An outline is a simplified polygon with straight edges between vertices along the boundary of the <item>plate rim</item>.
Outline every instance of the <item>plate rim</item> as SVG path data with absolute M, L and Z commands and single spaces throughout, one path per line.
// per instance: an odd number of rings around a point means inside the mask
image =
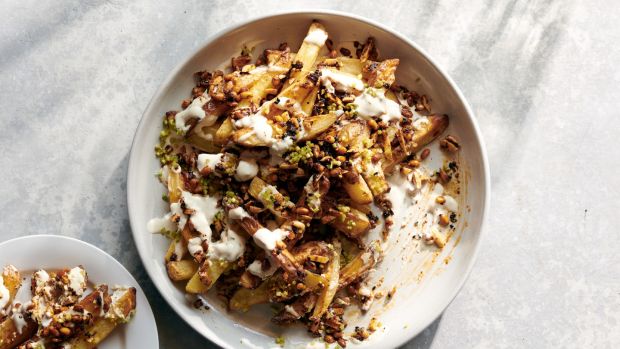
M 146 318 L 151 324 L 155 331 L 153 338 L 157 348 L 159 345 L 159 334 L 156 320 L 148 298 L 135 278 L 118 260 L 102 249 L 92 244 L 74 237 L 51 234 L 35 234 L 33 235 L 27 235 L 14 238 L 0 242 L 0 250 L 6 247 L 5 246 L 25 240 L 39 240 L 43 238 L 53 240 L 55 239 L 69 241 L 70 243 L 74 243 L 82 248 L 94 250 L 105 256 L 107 260 L 111 260 L 126 273 L 136 286 L 136 288 L 138 295 L 143 297 L 146 301 L 146 306 L 143 306 L 139 311 L 147 314 Z M 41 268 L 45 268 L 45 266 L 41 266 Z
M 145 128 L 146 115 L 151 113 L 156 103 L 162 96 L 165 90 L 174 80 L 183 67 L 208 45 L 225 35 L 246 26 L 271 18 L 292 15 L 326 15 L 353 19 L 389 33 L 401 40 L 419 52 L 449 85 L 463 105 L 474 132 L 474 137 L 480 151 L 481 172 L 484 193 L 480 211 L 480 225 L 477 231 L 478 237 L 475 244 L 472 248 L 472 257 L 468 260 L 463 275 L 455 287 L 441 303 L 441 310 L 434 316 L 428 318 L 419 330 L 410 332 L 397 341 L 397 346 L 401 346 L 414 338 L 418 335 L 433 322 L 440 317 L 457 296 L 470 276 L 478 257 L 485 232 L 490 208 L 491 180 L 490 170 L 485 143 L 475 114 L 461 90 L 447 72 L 441 68 L 435 59 L 416 43 L 395 29 L 363 16 L 336 10 L 304 8 L 300 9 L 276 11 L 268 14 L 252 17 L 230 25 L 208 36 L 170 71 L 154 93 L 141 116 L 133 136 L 127 171 L 127 206 L 132 234 L 140 258 L 149 277 L 162 297 L 175 312 L 181 318 L 198 333 L 209 341 L 222 347 L 228 347 L 228 343 L 215 334 L 211 336 L 199 329 L 173 300 L 171 296 L 161 291 L 158 281 L 159 274 L 155 268 L 149 264 L 151 256 L 146 256 L 143 245 L 137 235 L 137 227 L 140 223 L 135 221 L 134 216 L 133 203 L 135 199 L 134 188 L 130 179 L 135 172 L 134 168 L 137 161 L 137 140 Z

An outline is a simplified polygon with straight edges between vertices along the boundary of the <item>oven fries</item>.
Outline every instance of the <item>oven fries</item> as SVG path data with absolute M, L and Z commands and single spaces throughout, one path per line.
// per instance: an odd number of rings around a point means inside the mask
M 181 111 L 166 112 L 156 154 L 162 166 L 159 178 L 168 191 L 164 198 L 170 206 L 170 212 L 147 223 L 150 232 L 163 234 L 172 239 L 164 260 L 170 280 L 183 284 L 187 293 L 203 295 L 214 289 L 231 311 L 246 311 L 255 304 L 276 303 L 278 311 L 273 321 L 283 325 L 301 320 L 315 334 L 345 346 L 343 308 L 351 303 L 346 291 L 361 303 L 369 299 L 360 292 L 369 272 L 381 261 L 381 242 L 368 240 L 371 232 L 389 233 L 395 208 L 390 200 L 390 176 L 403 175 L 413 184 L 415 172 L 428 154 L 420 151 L 445 131 L 449 122 L 448 116 L 430 113 L 429 99 L 396 84 L 396 73 L 402 62 L 396 58 L 380 59 L 374 39 L 369 38 L 365 44 L 355 43 L 356 58 L 348 49 L 336 50 L 323 24 L 312 22 L 301 44 L 295 48 L 283 43 L 279 47 L 265 50 L 259 57 L 251 57 L 247 50 L 232 58 L 230 71 L 202 71 L 197 73 L 191 100 L 184 101 Z M 450 214 L 443 206 L 441 215 Z
M 116 287 L 111 292 L 106 284 L 99 285 L 91 292 L 85 295 L 88 290 L 86 272 L 81 266 L 56 272 L 40 270 L 32 274 L 31 291 L 32 297 L 29 301 L 13 299 L 21 286 L 21 275 L 13 266 L 4 267 L 0 292 L 10 288 L 11 298 L 7 308 L 0 314 L 0 349 L 70 348 L 75 349 L 95 348 L 119 325 L 130 321 L 136 309 L 136 289 Z

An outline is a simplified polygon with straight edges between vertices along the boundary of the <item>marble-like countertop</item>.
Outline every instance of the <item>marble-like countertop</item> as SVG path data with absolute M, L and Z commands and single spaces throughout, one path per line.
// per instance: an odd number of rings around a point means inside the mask
M 620 60 L 620 8 L 616 1 L 470 1 L 398 1 L 390 5 L 353 1 L 166 1 L 159 4 L 142 0 L 75 1 L 53 2 L 27 0 L 0 3 L 0 128 L 5 131 L 0 140 L 1 159 L 0 176 L 0 240 L 36 233 L 64 234 L 88 241 L 111 253 L 135 275 L 148 295 L 157 318 L 162 348 L 209 347 L 209 343 L 187 326 L 164 302 L 142 268 L 131 236 L 126 205 L 126 169 L 132 137 L 142 112 L 167 73 L 211 34 L 229 25 L 260 14 L 301 7 L 337 9 L 369 17 L 399 30 L 425 48 L 454 78 L 475 110 L 488 148 L 492 175 L 492 206 L 479 259 L 466 285 L 444 314 L 405 348 L 536 347 L 620 348 L 620 154 L 617 140 L 620 129 L 620 73 L 616 68 Z

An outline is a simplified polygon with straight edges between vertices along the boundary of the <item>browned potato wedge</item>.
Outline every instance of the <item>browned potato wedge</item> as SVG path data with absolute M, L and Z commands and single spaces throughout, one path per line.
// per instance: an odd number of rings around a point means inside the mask
M 329 223 L 333 227 L 339 231 L 353 238 L 357 238 L 366 233 L 370 228 L 370 222 L 366 214 L 356 209 L 346 206 L 342 206 L 338 209 L 333 209 L 331 210 L 337 217 Z
M 343 187 L 353 202 L 360 204 L 370 204 L 373 200 L 373 194 L 370 189 L 368 185 L 364 179 L 360 174 L 356 174 L 355 180 L 349 181 L 346 178 L 342 183 Z
M 414 134 L 412 141 L 410 142 L 411 146 L 409 149 L 403 149 L 399 147 L 393 150 L 393 160 L 382 164 L 384 172 L 389 173 L 394 169 L 394 166 L 404 160 L 407 156 L 420 150 L 435 139 L 445 131 L 449 124 L 449 119 L 447 115 L 443 114 L 434 114 L 429 116 L 428 115 L 429 123 L 424 129 L 417 130 Z
M 338 132 L 337 138 L 339 143 L 349 150 L 356 152 L 362 151 L 363 149 L 367 148 L 367 144 L 370 137 L 370 132 L 365 121 L 359 120 L 360 121 L 351 122 L 343 126 Z
M 226 144 L 229 140 L 234 131 L 233 123 L 231 118 L 227 117 L 222 123 L 217 130 L 214 136 L 214 140 L 213 141 L 215 145 L 222 145 Z
M 102 318 L 97 318 L 91 326 L 82 334 L 68 341 L 67 344 L 73 349 L 94 349 L 115 329 L 121 324 L 126 323 L 130 320 L 136 308 L 136 289 L 132 287 L 126 290 L 111 306 L 107 316 Z
M 171 261 L 166 264 L 167 270 L 168 275 L 171 280 L 176 281 L 182 281 L 191 279 L 194 274 L 198 271 L 198 264 L 193 260 L 180 260 L 178 261 Z
M 333 299 L 338 289 L 340 268 L 340 260 L 341 246 L 338 241 L 333 241 L 329 264 L 326 271 L 327 283 L 320 292 L 314 310 L 310 319 L 315 321 L 320 319 L 327 310 Z
M 380 88 L 381 87 L 389 87 L 394 83 L 395 79 L 395 71 L 399 64 L 399 59 L 389 59 L 381 62 L 377 62 L 369 61 L 365 63 L 362 74 L 365 79 L 366 79 L 369 86 Z
M 298 141 L 303 141 L 312 140 L 325 131 L 333 125 L 337 118 L 336 113 L 330 113 L 328 114 L 306 117 L 303 122 L 304 130 L 304 136 Z
M 219 260 L 205 260 L 199 268 L 199 269 L 190 279 L 186 285 L 186 292 L 194 294 L 203 294 L 207 292 L 222 274 L 232 266 L 230 262 Z
M 24 320 L 26 320 L 25 326 L 19 331 L 11 317 L 7 317 L 0 322 L 0 349 L 12 349 L 34 336 L 38 328 L 37 323 L 33 321 L 28 318 Z

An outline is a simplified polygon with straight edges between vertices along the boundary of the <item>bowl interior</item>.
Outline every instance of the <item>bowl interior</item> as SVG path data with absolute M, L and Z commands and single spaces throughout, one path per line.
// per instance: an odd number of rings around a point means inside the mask
M 302 328 L 283 329 L 272 326 L 265 316 L 270 315 L 268 307 L 259 307 L 245 314 L 228 314 L 213 297 L 211 311 L 203 312 L 195 310 L 187 300 L 183 292 L 169 281 L 162 261 L 167 245 L 166 238 L 146 232 L 146 223 L 150 218 L 161 215 L 166 209 L 161 197 L 163 189 L 154 176 L 158 169 L 158 163 L 153 154 L 153 147 L 157 142 L 163 114 L 169 110 L 178 110 L 183 99 L 187 98 L 194 84 L 192 76 L 196 71 L 221 67 L 229 63 L 230 56 L 238 55 L 243 45 L 254 46 L 257 53 L 268 47 L 276 47 L 282 42 L 288 42 L 293 49 L 299 46 L 312 19 L 321 20 L 334 43 L 364 41 L 369 36 L 375 37 L 382 58 L 400 58 L 397 74 L 399 83 L 431 97 L 434 111 L 448 114 L 451 118 L 448 132 L 461 139 L 462 149 L 460 154 L 464 188 L 461 203 L 461 216 L 457 232 L 440 255 L 432 257 L 411 256 L 406 247 L 408 230 L 390 236 L 390 242 L 401 247 L 390 250 L 376 273 L 385 277 L 384 287 L 398 286 L 395 295 L 388 304 L 376 304 L 372 311 L 349 324 L 367 326 L 372 315 L 378 315 L 383 327 L 358 347 L 371 347 L 379 342 L 385 347 L 397 346 L 417 334 L 432 322 L 449 304 L 464 281 L 473 262 L 478 243 L 488 194 L 486 160 L 473 117 L 458 91 L 450 81 L 420 50 L 398 35 L 362 19 L 331 13 L 294 13 L 273 16 L 253 21 L 237 27 L 215 37 L 174 71 L 157 93 L 143 116 L 135 137 L 129 166 L 128 183 L 128 203 L 134 238 L 147 271 L 166 300 L 192 327 L 217 344 L 227 347 L 238 347 L 247 341 L 262 347 L 271 347 L 275 344 L 272 336 L 285 335 L 288 347 L 296 347 L 311 340 Z M 450 261 L 447 265 L 443 262 L 447 256 Z

